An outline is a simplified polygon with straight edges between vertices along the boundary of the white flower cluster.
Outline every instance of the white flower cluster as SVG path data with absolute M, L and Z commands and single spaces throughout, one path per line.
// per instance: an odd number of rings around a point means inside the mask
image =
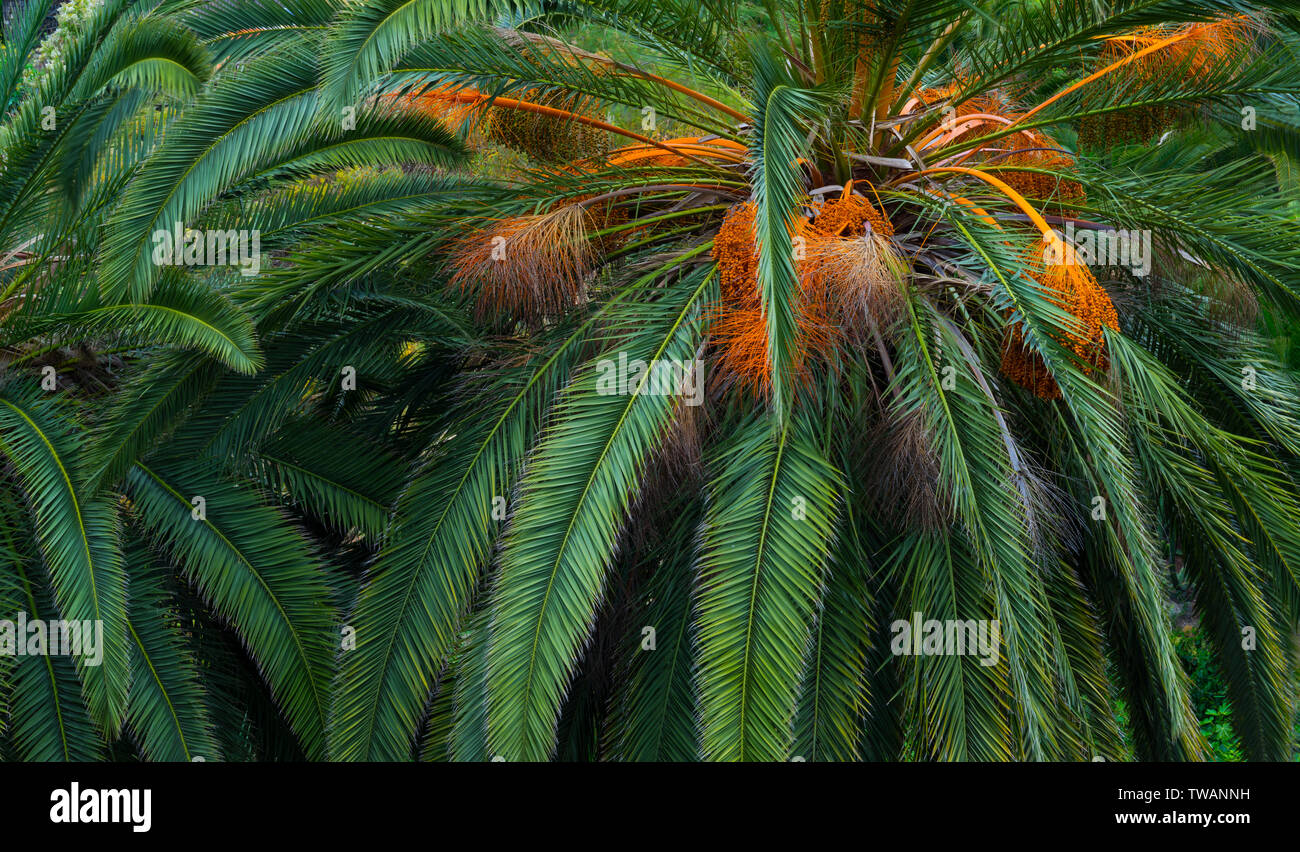
M 42 42 L 36 50 L 33 62 L 25 74 L 25 83 L 32 84 L 38 75 L 46 69 L 56 66 L 62 60 L 64 52 L 94 11 L 102 4 L 102 0 L 66 0 L 56 12 L 56 27 Z

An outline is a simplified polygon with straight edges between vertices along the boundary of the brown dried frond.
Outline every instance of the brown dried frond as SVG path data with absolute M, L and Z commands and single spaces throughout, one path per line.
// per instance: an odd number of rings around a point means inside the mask
M 624 245 L 642 229 L 636 228 L 626 228 L 609 233 L 598 233 L 606 230 L 618 228 L 629 223 L 629 216 L 626 208 L 610 200 L 586 204 L 593 196 L 588 194 L 572 198 L 572 204 L 584 206 L 588 213 L 589 241 L 594 253 L 600 256 L 609 253 Z
M 891 406 L 868 433 L 862 445 L 872 449 L 865 455 L 867 491 L 877 516 L 908 528 L 937 531 L 947 527 L 951 512 L 940 486 L 940 466 L 920 410 L 902 411 Z
M 670 427 L 665 430 L 663 442 L 657 455 L 656 465 L 679 487 L 682 482 L 689 482 L 699 476 L 703 467 L 702 456 L 707 408 L 703 405 L 696 405 L 683 393 L 675 398 Z
M 510 318 L 532 323 L 560 313 L 582 300 L 594 253 L 587 236 L 592 221 L 589 212 L 579 205 L 566 205 L 546 213 L 517 216 L 498 221 L 461 239 L 453 250 L 450 263 L 454 273 L 449 283 L 464 290 L 472 290 L 477 294 L 476 309 L 480 318 Z
M 877 231 L 871 231 L 855 239 L 814 239 L 807 242 L 805 259 L 798 268 L 805 281 L 804 289 L 825 292 L 845 328 L 861 331 L 873 323 L 879 328 L 891 327 L 897 320 L 904 304 L 900 284 L 907 272 L 906 264 L 892 241 Z

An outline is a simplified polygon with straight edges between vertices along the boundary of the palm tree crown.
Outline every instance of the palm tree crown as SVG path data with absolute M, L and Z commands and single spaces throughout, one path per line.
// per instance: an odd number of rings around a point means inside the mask
M 1295 709 L 1294 637 L 1300 612 L 1300 388 L 1256 330 L 1258 313 L 1297 314 L 1300 242 L 1287 167 L 1300 135 L 1287 106 L 1300 92 L 1295 21 L 1285 3 L 1166 0 L 919 3 L 908 0 L 581 0 L 533 3 L 504 0 L 105 0 L 78 23 L 59 62 L 25 76 L 49 3 L 27 3 L 5 23 L 0 211 L 0 455 L 0 609 L 104 622 L 106 659 L 0 658 L 0 686 L 10 711 L 0 750 L 30 760 L 135 753 L 145 757 L 518 760 L 1197 759 L 1206 754 L 1169 628 L 1168 585 L 1187 586 L 1225 676 L 1245 753 L 1264 760 L 1289 756 Z M 258 234 L 259 269 L 158 262 L 159 234 Z M 938 653 L 898 631 L 926 622 L 994 626 L 992 654 Z

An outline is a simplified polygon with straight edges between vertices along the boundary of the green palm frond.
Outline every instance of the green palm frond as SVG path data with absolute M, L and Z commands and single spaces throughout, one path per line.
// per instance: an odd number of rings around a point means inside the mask
M 866 568 L 868 559 L 851 518 L 846 518 L 827 562 L 827 576 L 812 635 L 795 721 L 792 754 L 808 761 L 852 761 L 860 758 L 862 729 L 871 699 L 868 680 L 868 656 L 872 633 L 872 616 L 867 597 Z
M 316 42 L 322 39 L 339 6 L 334 0 L 240 0 L 223 4 L 196 3 L 174 16 L 196 33 L 202 43 L 212 54 L 215 60 L 225 64 L 232 64 L 306 40 Z
M 513 0 L 384 0 L 380 2 L 349 5 L 342 11 L 331 30 L 324 49 L 322 87 L 326 102 L 337 108 L 356 103 L 367 84 L 391 69 L 412 46 L 456 24 L 476 20 L 486 20 L 510 10 L 514 4 Z
M 44 22 L 55 0 L 30 0 L 11 12 L 0 24 L 3 28 L 3 49 L 0 53 L 0 101 L 7 105 L 12 102 L 22 81 L 22 76 L 29 58 L 41 41 Z
M 939 487 L 963 525 L 971 553 L 983 566 L 979 572 L 993 585 L 994 604 L 1006 661 L 1008 682 L 1014 691 L 1024 740 L 1033 759 L 1042 759 L 1054 751 L 1049 689 L 1052 679 L 1042 647 L 1049 638 L 1046 601 L 1033 565 L 1034 536 L 1048 520 L 1031 490 L 1031 460 L 1013 439 L 991 388 L 994 380 L 986 376 L 971 346 L 956 327 L 927 305 L 912 303 L 908 332 L 900 343 L 896 380 L 903 411 L 920 411 L 939 460 Z M 976 616 L 959 612 L 948 616 L 962 621 Z
M 84 685 L 87 704 L 97 724 L 114 735 L 120 728 L 126 701 L 128 675 L 126 653 L 126 578 L 121 561 L 116 518 L 105 500 L 86 498 L 80 471 L 79 437 L 58 399 L 45 398 L 37 387 L 13 381 L 0 390 L 0 451 L 15 469 L 34 518 L 37 539 L 62 618 L 103 629 L 102 660 L 89 662 L 84 647 L 77 657 L 77 672 Z
M 1210 636 L 1221 656 L 1234 706 L 1241 716 L 1239 729 L 1246 751 L 1257 759 L 1283 760 L 1289 751 L 1290 728 L 1295 712 L 1292 678 L 1278 630 L 1285 620 L 1276 609 L 1269 581 L 1248 553 L 1249 539 L 1231 521 L 1235 508 L 1220 482 L 1245 481 L 1268 476 L 1262 466 L 1252 465 L 1238 440 L 1205 422 L 1181 395 L 1168 371 L 1121 337 L 1112 344 L 1120 379 L 1124 382 L 1127 407 L 1133 414 L 1140 456 L 1152 481 L 1158 482 L 1174 517 L 1173 528 L 1187 531 L 1179 542 L 1184 551 L 1184 566 L 1197 589 Z M 1265 532 L 1293 542 L 1300 534 L 1300 515 L 1293 511 L 1276 527 Z M 1193 452 L 1214 461 L 1204 466 Z M 1266 479 L 1254 488 L 1268 487 Z
M 670 120 L 710 133 L 728 137 L 735 135 L 717 109 L 705 107 L 632 67 L 535 34 L 484 27 L 459 27 L 453 32 L 423 42 L 402 59 L 382 81 L 384 89 L 418 91 L 436 86 L 469 87 L 487 96 L 542 102 L 551 95 L 566 109 L 573 103 L 589 110 L 599 107 L 655 111 L 656 121 Z
M 94 290 L 84 300 L 62 313 L 36 318 L 26 327 L 18 322 L 13 323 L 25 337 L 37 336 L 54 331 L 71 337 L 108 340 L 116 338 L 119 344 L 143 349 L 150 346 L 203 352 L 232 370 L 252 374 L 263 364 L 251 320 L 227 297 L 215 290 L 182 285 L 173 280 L 160 286 L 145 303 L 104 303 Z
M 222 372 L 219 365 L 196 353 L 164 355 L 123 384 L 124 392 L 119 400 L 100 416 L 90 434 L 86 451 L 87 486 L 94 492 L 113 486 L 122 479 L 135 461 L 143 456 L 184 419 L 192 405 L 210 389 Z
M 701 749 L 706 760 L 781 761 L 791 757 L 794 719 L 803 661 L 821 592 L 820 568 L 830 550 L 838 512 L 840 478 L 809 438 L 807 426 L 793 421 L 775 430 L 772 423 L 760 417 L 745 425 L 713 462 L 708 514 L 705 521 L 695 615 L 699 657 L 698 683 Z
M 513 760 L 544 760 L 555 750 L 556 722 L 562 696 L 572 675 L 574 656 L 588 636 L 620 529 L 639 474 L 669 424 L 676 401 L 669 388 L 649 384 L 661 364 L 679 365 L 693 361 L 699 342 L 699 317 L 713 285 L 713 275 L 696 272 L 684 276 L 664 293 L 664 315 L 652 315 L 642 306 L 632 306 L 617 315 L 601 360 L 588 365 L 567 388 L 529 463 L 517 492 L 501 558 L 501 573 L 493 589 L 492 638 L 488 657 L 489 679 L 488 736 L 491 753 Z M 608 386 L 609 373 L 636 359 L 653 368 L 622 378 L 622 386 Z
M 406 477 L 405 465 L 379 447 L 356 436 L 326 428 L 312 418 L 289 422 L 276 437 L 258 449 L 254 465 L 259 479 L 271 493 L 287 494 L 295 505 L 331 524 L 341 532 L 355 531 L 373 540 L 379 539 L 388 525 L 388 514 Z
M 131 663 L 132 677 L 126 722 L 140 743 L 141 752 L 150 760 L 191 762 L 195 760 L 216 761 L 221 759 L 221 752 L 213 736 L 207 706 L 210 700 L 203 688 L 199 665 L 186 645 L 181 619 L 170 607 L 149 550 L 137 541 L 127 548 L 126 563 L 133 571 L 128 625 L 132 651 Z
M 802 155 L 807 123 L 828 100 L 830 94 L 800 87 L 774 57 L 762 52 L 754 53 L 756 80 L 752 175 L 756 235 L 758 246 L 758 286 L 767 319 L 768 355 L 772 375 L 773 403 L 780 422 L 789 415 L 797 353 L 797 327 L 799 319 L 798 279 L 795 271 L 792 230 L 797 217 L 800 195 L 795 161 Z
M 102 289 L 138 299 L 148 294 L 161 269 L 152 262 L 153 233 L 189 227 L 204 206 L 239 179 L 252 173 L 288 140 L 300 139 L 316 116 L 314 61 L 304 50 L 289 50 L 254 61 L 234 75 L 220 77 L 174 125 L 174 142 L 151 157 L 132 184 L 106 227 L 101 270 Z
M 253 495 L 212 477 L 202 477 L 189 470 L 183 473 L 155 462 L 148 466 L 138 462 L 127 474 L 128 492 L 147 534 L 177 560 L 204 598 L 224 612 L 263 671 L 278 702 L 308 755 L 323 755 L 331 676 L 340 635 L 326 577 L 319 569 L 320 561 L 302 535 L 291 528 L 280 513 L 259 503 Z
M 91 719 L 73 661 L 64 655 L 28 655 L 18 659 L 14 665 L 8 727 L 19 757 L 29 761 L 93 761 L 104 751 L 99 732 Z M 21 605 L 30 618 L 56 622 L 60 614 L 43 590 L 45 577 L 18 568 L 23 598 Z
M 471 620 L 462 636 L 465 648 L 458 656 L 453 694 L 453 725 L 449 741 L 449 752 L 453 760 L 461 762 L 482 762 L 490 759 L 487 741 L 487 709 L 488 653 L 490 642 L 490 609 L 482 606 Z
M 463 617 L 497 537 L 507 495 L 515 485 L 517 473 L 550 395 L 563 385 L 588 330 L 586 324 L 522 376 L 503 382 L 513 393 L 493 417 L 464 424 L 455 430 L 455 446 L 442 453 L 438 448 L 394 507 L 398 521 L 379 557 L 375 577 L 363 589 L 356 614 L 360 638 L 357 649 L 345 659 L 332 747 L 338 756 L 402 758 L 406 755 L 435 667 L 455 644 Z
M 1247 758 L 1288 759 L 1295 743 L 1295 635 L 1300 618 L 1300 383 L 1293 368 L 1299 298 L 1300 29 L 1291 0 L 886 0 L 804 3 L 793 0 L 109 0 L 62 6 L 6 3 L 0 58 L 0 612 L 102 623 L 104 659 L 0 655 L 0 756 L 23 759 L 258 760 L 1191 760 L 1220 756 L 1201 733 L 1205 684 L 1189 681 L 1184 630 L 1225 685 L 1234 738 Z M 939 650 L 897 640 L 914 619 L 994 627 L 993 648 Z M 1076 263 L 1054 250 L 1120 231 L 1150 239 L 1149 261 Z M 165 257 L 187 233 L 206 257 Z M 231 236 L 257 252 L 240 270 Z
M 632 628 L 625 640 L 626 670 L 621 675 L 613 729 L 612 755 L 623 761 L 693 761 L 700 754 L 696 726 L 693 668 L 694 654 L 691 617 L 693 570 L 696 558 L 695 533 L 701 519 L 698 491 L 673 504 L 679 515 L 662 543 L 648 554 L 652 573 L 643 592 L 640 610 L 629 619 Z M 653 629 L 653 644 L 646 631 Z
M 154 15 L 118 21 L 87 67 L 72 94 L 74 98 L 87 97 L 103 89 L 136 88 L 177 98 L 185 98 L 196 93 L 211 73 L 210 57 L 193 32 L 176 26 L 174 22 Z

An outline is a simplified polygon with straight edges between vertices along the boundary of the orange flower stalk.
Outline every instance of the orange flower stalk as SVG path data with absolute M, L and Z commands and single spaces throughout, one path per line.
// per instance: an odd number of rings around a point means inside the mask
M 686 154 L 703 159 L 714 159 L 727 163 L 743 163 L 748 150 L 745 146 L 731 140 L 722 138 L 681 137 L 662 141 L 671 151 L 659 146 L 639 145 L 623 147 L 610 152 L 608 164 L 623 166 L 638 164 L 657 166 L 684 166 L 689 164 Z
M 1018 192 L 1004 181 L 977 169 L 953 166 L 928 169 L 920 173 L 955 172 L 977 178 L 999 190 L 1027 215 L 1043 236 L 1043 245 L 1037 257 L 1029 259 L 1034 278 L 1052 301 L 1075 318 L 1077 327 L 1059 341 L 1080 356 L 1091 369 L 1107 369 L 1108 361 L 1104 347 L 1104 329 L 1118 329 L 1118 319 L 1111 300 L 1086 265 L 1079 262 L 1074 250 Z M 1022 329 L 1014 324 L 1008 331 L 1003 351 L 1002 370 L 1009 378 L 1045 399 L 1058 399 L 1061 395 L 1059 387 L 1039 355 L 1026 348 Z
M 473 115 L 478 105 L 474 102 L 455 98 L 458 89 L 453 85 L 447 84 L 418 93 L 390 93 L 380 96 L 381 100 L 391 103 L 398 108 L 421 113 L 440 120 L 453 130 L 459 131 Z
M 715 238 L 712 254 L 717 264 L 721 294 L 721 299 L 709 310 L 711 333 L 718 350 L 718 371 L 725 380 L 764 395 L 770 387 L 771 371 L 768 357 L 766 323 L 757 287 L 758 271 L 758 252 L 755 234 L 756 205 L 752 202 L 746 202 L 729 208 Z
M 1071 210 L 1086 202 L 1086 192 L 1081 183 L 1075 180 L 1031 172 L 1006 170 L 1007 166 L 1027 167 L 1058 171 L 1071 170 L 1075 164 L 1074 155 L 1062 150 L 1054 140 L 1039 130 L 1022 129 L 990 147 L 976 147 L 955 158 L 939 161 L 945 165 L 958 165 L 980 154 L 988 172 L 999 172 L 1003 181 L 1021 194 L 1040 199 L 1050 199 L 1064 210 Z M 1024 116 L 1000 95 L 986 95 L 971 99 L 955 107 L 957 118 L 930 132 L 919 143 L 920 150 L 939 149 L 985 136 L 1001 127 L 1014 127 Z M 943 94 L 932 89 L 932 94 Z
M 1141 79 L 1152 80 L 1170 74 L 1198 76 L 1222 63 L 1225 56 L 1249 49 L 1249 36 L 1259 28 L 1259 21 L 1245 14 L 1216 21 L 1165 27 L 1144 28 L 1128 35 L 1106 38 L 1102 56 L 1105 66 L 1036 106 L 1022 117 L 1027 119 L 1057 100 L 1101 78 L 1122 70 Z M 1120 114 L 1095 116 L 1084 120 L 1080 129 L 1080 138 L 1091 145 L 1148 139 L 1170 123 L 1177 111 L 1171 106 L 1157 105 L 1150 107 L 1126 110 Z
M 758 249 L 755 232 L 756 205 L 752 202 L 744 202 L 727 211 L 714 243 L 713 255 L 718 267 L 721 298 L 709 311 L 711 335 L 718 350 L 717 371 L 725 383 L 735 385 L 765 396 L 771 390 L 771 365 L 769 359 L 766 320 L 758 287 Z M 801 293 L 796 362 L 802 364 L 810 349 L 824 347 L 827 327 L 825 301 L 814 294 Z
M 852 194 L 851 184 L 840 197 L 823 203 L 812 218 L 800 218 L 792 228 L 802 253 L 795 258 L 800 287 L 795 365 L 805 364 L 808 358 L 826 354 L 843 332 L 837 317 L 847 312 L 853 317 L 872 315 L 882 299 L 877 295 L 885 279 L 898 276 L 901 265 L 887 239 L 894 231 L 886 216 L 862 196 Z M 770 391 L 771 379 L 766 321 L 758 288 L 758 253 L 754 224 L 756 209 L 751 201 L 730 208 L 715 238 L 713 253 L 719 272 L 722 299 L 711 308 L 711 333 L 718 350 L 718 372 L 725 380 L 765 396 Z
M 824 202 L 808 226 L 812 233 L 825 237 L 860 236 L 868 226 L 872 232 L 888 236 L 894 236 L 893 226 L 883 212 L 876 209 L 866 198 L 852 193 L 853 182 L 849 181 L 840 198 Z
M 1229 56 L 1243 52 L 1249 48 L 1251 36 L 1259 30 L 1259 22 L 1250 15 L 1242 14 L 1215 21 L 1169 26 L 1143 28 L 1131 34 L 1106 38 L 1102 57 L 1112 61 L 1136 55 L 1136 61 L 1129 65 L 1129 71 L 1146 79 L 1154 79 L 1169 73 L 1198 75 L 1209 71 Z M 1163 45 L 1154 51 L 1143 52 L 1154 45 Z
M 1035 278 L 1052 301 L 1075 318 L 1077 326 L 1058 341 L 1083 359 L 1087 373 L 1095 369 L 1104 371 L 1109 367 L 1104 342 L 1105 328 L 1118 329 L 1118 317 L 1110 298 L 1085 265 L 1079 262 L 1072 247 L 1056 236 L 1045 253 L 1053 255 L 1036 265 Z M 1060 388 L 1039 354 L 1026 347 L 1022 329 L 1016 324 L 1009 329 L 1004 345 L 1001 369 L 1007 377 L 1045 399 L 1061 399 Z
M 493 140 L 511 149 L 523 152 L 540 162 L 556 163 L 583 159 L 603 152 L 608 147 L 605 130 L 579 119 L 594 117 L 599 106 L 594 99 L 566 94 L 559 95 L 530 90 L 523 95 L 523 102 L 553 107 L 572 114 L 572 119 L 527 110 L 503 108 L 489 110 L 485 124 L 486 131 Z
M 1035 199 L 1052 199 L 1061 209 L 1072 210 L 1087 202 L 1087 192 L 1078 180 L 1033 172 L 1000 169 L 999 166 L 1018 166 L 1066 172 L 1074 167 L 1075 159 L 1071 154 L 1060 149 L 1057 143 L 1045 134 L 1030 130 L 1022 135 L 1007 138 L 1013 141 L 1010 153 L 991 158 L 988 168 L 1019 193 Z

